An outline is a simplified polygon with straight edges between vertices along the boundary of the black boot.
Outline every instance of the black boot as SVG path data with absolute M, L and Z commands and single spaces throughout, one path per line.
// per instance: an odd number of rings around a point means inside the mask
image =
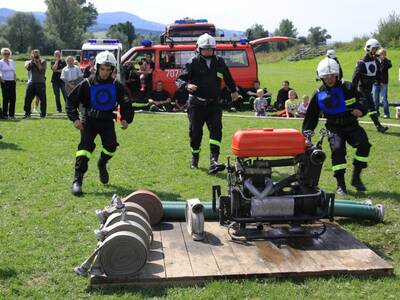
M 378 132 L 383 133 L 385 133 L 388 129 L 388 127 L 387 126 L 383 126 L 380 122 L 377 114 L 372 114 L 370 117 L 376 127 Z
M 104 154 L 104 152 L 102 152 L 100 157 L 98 161 L 99 176 L 101 183 L 106 184 L 109 182 L 109 174 L 107 170 L 106 165 L 111 156 Z
M 358 192 L 364 192 L 367 190 L 365 185 L 362 182 L 360 177 L 362 169 L 362 168 L 358 166 L 354 166 L 354 167 L 351 184 L 356 188 Z
M 82 189 L 83 178 L 83 174 L 79 172 L 75 172 L 75 174 L 72 185 L 71 191 L 74 196 L 80 196 L 83 194 Z
M 218 163 L 218 159 L 219 155 L 217 154 L 211 154 L 210 157 L 210 167 L 208 171 L 208 174 L 215 174 L 224 170 L 225 170 L 226 167 L 225 164 L 220 164 Z
M 340 173 L 342 174 L 337 174 L 335 175 L 337 182 L 337 189 L 336 193 L 339 195 L 343 195 L 347 194 L 347 190 L 345 182 L 344 173 Z
M 199 157 L 198 153 L 196 156 L 196 154 L 192 154 L 191 165 L 190 164 L 191 169 L 197 169 L 198 167 Z

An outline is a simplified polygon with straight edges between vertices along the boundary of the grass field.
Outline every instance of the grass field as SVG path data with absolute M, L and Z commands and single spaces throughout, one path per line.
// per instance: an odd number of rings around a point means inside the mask
M 142 113 L 137 115 L 134 122 L 127 131 L 117 130 L 120 146 L 115 157 L 110 163 L 111 181 L 106 187 L 99 183 L 96 163 L 101 147 L 96 150 L 84 182 L 85 198 L 75 198 L 70 193 L 74 159 L 79 133 L 63 115 L 50 115 L 46 120 L 34 117 L 30 120 L 0 121 L 0 133 L 5 137 L 0 143 L 1 158 L 0 189 L 0 299 L 72 299 L 99 298 L 138 299 L 147 297 L 177 299 L 368 299 L 398 299 L 400 292 L 400 188 L 398 183 L 400 174 L 398 162 L 400 127 L 392 127 L 387 135 L 378 134 L 372 125 L 364 125 L 373 145 L 369 168 L 362 174 L 369 191 L 366 195 L 357 195 L 351 187 L 347 199 L 360 199 L 371 198 L 374 203 L 383 203 L 386 209 L 386 218 L 383 224 L 354 220 L 339 220 L 340 224 L 384 258 L 395 268 L 396 276 L 379 279 L 362 279 L 347 277 L 302 280 L 230 281 L 214 282 L 194 288 L 145 289 L 137 290 L 121 289 L 87 290 L 88 280 L 74 274 L 72 269 L 83 261 L 94 248 L 96 241 L 93 231 L 99 225 L 94 212 L 108 203 L 113 193 L 125 195 L 134 190 L 143 188 L 156 192 L 163 200 L 182 200 L 195 197 L 209 201 L 211 185 L 216 184 L 226 185 L 225 175 L 207 176 L 208 158 L 207 133 L 204 138 L 200 169 L 193 171 L 188 168 L 189 152 L 187 129 L 188 122 L 184 115 L 159 115 Z M 299 92 L 311 94 L 316 85 L 313 79 L 317 60 L 294 63 L 282 61 L 265 65 L 261 60 L 259 70 L 263 84 L 275 92 L 279 87 L 281 80 L 288 79 Z M 234 131 L 240 128 L 267 127 L 300 129 L 302 123 L 297 120 L 281 120 L 242 118 L 226 115 L 223 120 L 224 130 L 222 157 L 230 154 L 230 138 Z M 330 172 L 331 165 L 329 159 L 324 167 L 320 186 L 332 192 L 336 187 Z M 355 52 L 337 53 L 343 62 L 345 57 L 353 58 L 351 64 L 343 63 L 346 79 L 358 56 Z M 400 99 L 400 90 L 396 72 L 392 72 L 390 99 Z M 18 87 L 17 112 L 22 112 L 25 85 L 21 83 Z M 49 112 L 55 112 L 54 100 L 48 88 Z M 389 51 L 389 55 L 393 53 L 393 62 L 399 61 L 400 51 Z M 18 64 L 18 77 L 24 79 L 22 65 Z M 355 151 L 349 150 L 349 162 Z M 329 148 L 325 142 L 324 148 L 329 156 Z M 100 146 L 100 139 L 95 142 Z

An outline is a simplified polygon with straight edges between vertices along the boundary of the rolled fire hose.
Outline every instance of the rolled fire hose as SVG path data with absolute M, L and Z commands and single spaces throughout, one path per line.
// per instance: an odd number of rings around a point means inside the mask
M 334 211 L 334 216 L 339 217 L 346 217 L 353 218 L 366 219 L 371 220 L 377 222 L 382 222 L 384 219 L 384 208 L 381 204 L 374 205 L 368 200 L 361 202 L 345 200 L 335 200 Z M 162 201 L 162 204 L 164 212 L 164 219 L 173 220 L 185 220 L 185 202 L 181 201 Z M 218 220 L 218 211 L 214 212 L 212 209 L 212 202 L 202 202 L 204 209 L 204 215 L 205 219 Z
M 150 219 L 149 215 L 145 209 L 141 206 L 135 203 L 127 202 L 124 203 L 124 208 L 122 209 L 112 206 L 105 207 L 103 210 L 97 210 L 96 213 L 97 217 L 99 218 L 102 223 L 105 223 L 108 217 L 114 213 L 121 213 L 125 208 L 125 211 L 137 213 L 138 214 L 145 218 L 150 223 Z
M 157 195 L 149 191 L 143 190 L 139 190 L 130 194 L 121 200 L 125 203 L 129 202 L 131 203 L 135 203 L 143 207 L 147 212 L 149 216 L 151 225 L 155 225 L 159 223 L 163 216 L 163 208 L 161 204 L 161 201 Z
M 147 255 L 152 238 L 152 231 L 151 226 L 145 218 L 137 213 L 128 211 L 118 213 L 114 213 L 108 217 L 107 221 L 101 226 L 100 230 L 95 231 L 97 237 L 102 241 L 98 243 L 95 252 L 80 266 L 75 268 L 75 272 L 80 275 L 85 276 L 89 273 L 93 275 L 104 275 L 117 277 L 124 276 L 130 276 L 138 272 L 145 264 L 147 260 Z

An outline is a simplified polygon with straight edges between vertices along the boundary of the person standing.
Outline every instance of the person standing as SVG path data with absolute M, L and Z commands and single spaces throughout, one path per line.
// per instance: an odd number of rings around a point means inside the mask
M 88 162 L 96 146 L 95 141 L 96 136 L 100 135 L 102 143 L 103 149 L 97 164 L 99 171 L 99 176 L 101 183 L 107 184 L 109 180 L 109 174 L 106 167 L 107 162 L 113 157 L 119 144 L 118 145 L 115 129 L 114 120 L 115 116 L 114 111 L 119 104 L 120 106 L 121 124 L 122 129 L 127 129 L 129 123 L 133 122 L 134 112 L 132 106 L 129 101 L 124 101 L 124 89 L 121 83 L 111 76 L 117 64 L 115 57 L 110 51 L 103 51 L 96 56 L 95 75 L 82 81 L 72 92 L 67 99 L 66 109 L 68 118 L 72 121 L 75 128 L 80 130 L 81 137 L 76 154 L 75 168 L 75 172 L 71 190 L 72 194 L 76 196 L 82 195 L 82 190 L 83 178 L 88 168 Z M 79 117 L 78 106 L 82 104 L 85 110 L 82 121 Z
M 334 49 L 328 49 L 326 55 L 327 57 L 332 59 L 336 61 L 339 66 L 339 75 L 338 79 L 340 82 L 343 78 L 343 71 L 340 64 L 339 59 L 337 57 L 336 53 Z
M 356 150 L 353 162 L 354 167 L 351 184 L 360 192 L 366 191 L 366 187 L 361 180 L 361 173 L 362 169 L 366 168 L 371 145 L 365 131 L 359 124 L 357 118 L 366 114 L 368 110 L 364 103 L 365 99 L 350 82 L 338 80 L 339 74 L 339 66 L 335 60 L 329 58 L 325 58 L 318 64 L 317 73 L 323 84 L 314 94 L 308 107 L 302 127 L 302 131 L 307 138 L 310 138 L 310 133 L 314 131 L 318 123 L 321 111 L 326 119 L 325 127 L 330 131 L 329 140 L 331 150 L 332 168 L 337 182 L 337 193 L 341 195 L 346 194 L 347 190 L 345 180 L 345 174 L 347 166 L 346 159 L 346 143 L 357 149 Z
M 192 153 L 191 168 L 198 168 L 199 156 L 203 132 L 204 123 L 206 123 L 210 133 L 210 166 L 208 172 L 210 174 L 214 174 L 225 169 L 225 164 L 218 164 L 222 135 L 222 111 L 219 99 L 221 91 L 221 84 L 223 79 L 228 88 L 233 101 L 237 101 L 238 97 L 237 87 L 223 58 L 216 55 L 216 42 L 215 38 L 206 33 L 198 37 L 196 53 L 185 65 L 182 72 L 176 81 L 177 87 L 182 90 L 187 90 L 189 94 L 188 116 L 190 125 L 189 130 L 190 144 Z
M 2 92 L 3 102 L 3 117 L 8 118 L 15 119 L 15 114 L 16 92 L 16 78 L 15 65 L 13 61 L 10 57 L 11 57 L 11 50 L 8 48 L 2 48 L 1 51 L 2 58 L 0 61 L 0 79 Z
M 47 102 L 46 93 L 46 78 L 45 76 L 47 65 L 45 60 L 41 58 L 39 49 L 33 49 L 31 53 L 31 60 L 25 62 L 25 67 L 28 71 L 28 83 L 25 98 L 24 108 L 25 114 L 24 118 L 30 118 L 31 114 L 31 107 L 32 101 L 37 95 L 40 100 L 40 117 L 45 119 L 46 115 Z
M 384 118 L 390 118 L 389 106 L 387 98 L 388 92 L 389 73 L 388 71 L 392 66 L 391 60 L 386 57 L 386 51 L 383 47 L 376 53 L 379 55 L 378 60 L 379 63 L 378 66 L 381 75 L 380 80 L 375 82 L 373 85 L 372 92 L 375 104 L 375 109 L 378 116 L 380 115 L 379 110 L 380 100 L 380 96 L 382 99 L 384 114 Z
M 378 50 L 381 46 L 379 42 L 375 39 L 369 39 L 366 43 L 364 49 L 366 54 L 363 58 L 359 60 L 356 66 L 353 76 L 352 82 L 353 86 L 357 88 L 361 93 L 366 100 L 366 104 L 368 105 L 368 114 L 376 127 L 378 132 L 385 133 L 389 128 L 385 126 L 382 126 L 379 120 L 377 112 L 375 110 L 375 105 L 372 96 L 372 87 L 375 82 L 380 82 L 380 78 L 381 74 L 379 68 L 378 69 L 379 62 L 377 61 L 376 54 Z
M 66 65 L 66 62 L 62 59 L 61 58 L 61 53 L 58 49 L 54 53 L 54 59 L 51 63 L 51 68 L 53 72 L 51 80 L 52 84 L 53 90 L 55 97 L 57 111 L 60 113 L 62 112 L 62 107 L 60 99 L 60 89 L 64 99 L 64 103 L 65 103 L 67 96 L 67 94 L 65 90 L 65 85 L 63 81 L 61 79 L 61 73 L 63 69 Z
M 92 56 L 89 59 L 89 63 L 85 68 L 83 74 L 83 78 L 88 78 L 94 75 L 95 71 L 94 72 L 95 58 L 96 57 Z
M 73 56 L 68 56 L 66 60 L 67 66 L 65 66 L 62 70 L 60 78 L 64 81 L 65 85 L 65 89 L 68 95 L 72 92 L 72 91 L 81 81 L 83 76 L 82 72 L 80 68 L 74 64 L 75 60 Z

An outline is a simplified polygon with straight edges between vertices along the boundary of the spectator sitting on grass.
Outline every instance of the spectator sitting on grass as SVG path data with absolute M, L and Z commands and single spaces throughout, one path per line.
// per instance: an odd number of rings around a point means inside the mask
M 253 83 L 253 88 L 252 88 L 246 92 L 249 97 L 249 105 L 252 109 L 253 108 L 255 99 L 260 96 L 257 95 L 259 88 L 260 90 L 260 81 L 256 80 Z M 267 101 L 267 105 L 266 108 L 270 106 L 271 104 L 271 96 L 272 94 L 265 88 L 263 88 L 263 93 L 262 97 Z
M 300 104 L 299 100 L 297 99 L 297 95 L 295 91 L 294 90 L 290 90 L 288 94 L 288 98 L 284 103 L 284 109 L 277 112 L 276 116 L 289 118 L 295 116 L 297 109 L 297 108 Z
M 290 85 L 289 81 L 286 80 L 282 82 L 282 87 L 278 92 L 276 101 L 274 104 L 275 109 L 279 111 L 279 110 L 283 110 L 285 107 L 285 101 L 289 98 L 288 94 L 290 90 L 292 90 L 289 85 Z
M 174 93 L 173 99 L 175 104 L 175 106 L 173 109 L 174 112 L 184 112 L 187 110 L 188 104 L 188 93 L 187 91 L 183 91 L 179 89 Z
M 267 100 L 264 97 L 265 93 L 263 89 L 258 89 L 257 92 L 257 98 L 255 98 L 254 102 L 254 106 L 255 116 L 260 117 L 265 116 L 266 108 L 268 104 Z
M 170 94 L 165 90 L 163 88 L 163 82 L 159 80 L 158 82 L 157 80 L 156 90 L 151 91 L 149 96 L 148 101 L 150 107 L 150 111 L 171 111 L 172 109 Z
M 304 94 L 302 98 L 302 102 L 298 107 L 296 113 L 296 117 L 303 118 L 304 118 L 308 108 L 309 102 L 309 96 L 305 95 Z

